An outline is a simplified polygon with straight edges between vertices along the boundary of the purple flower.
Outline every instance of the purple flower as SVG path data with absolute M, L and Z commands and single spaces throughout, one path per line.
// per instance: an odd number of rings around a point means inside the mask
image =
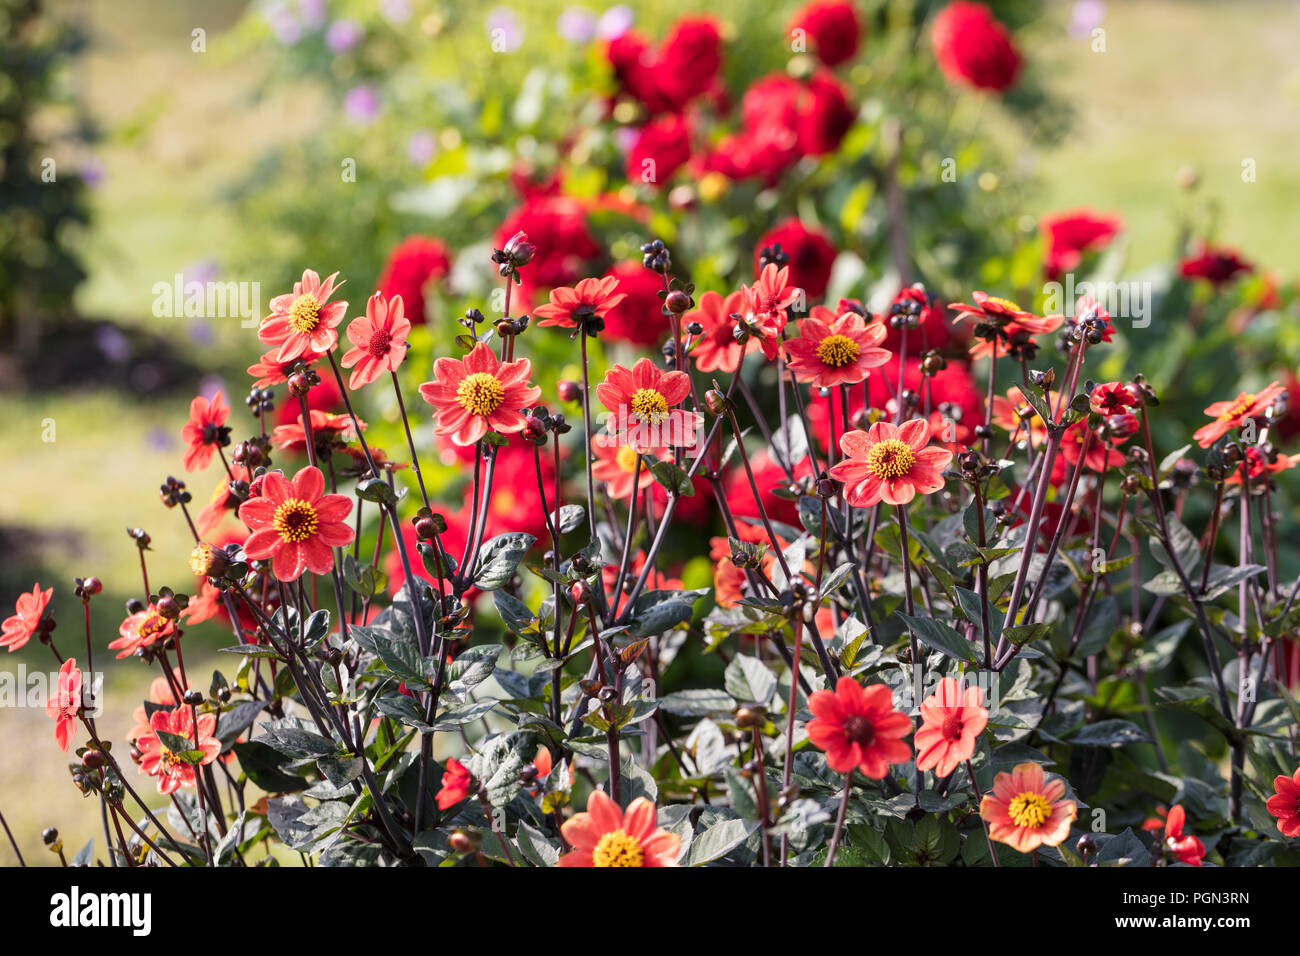
M 100 325 L 95 329 L 94 336 L 95 343 L 103 355 L 110 361 L 116 363 L 121 363 L 131 356 L 132 350 L 129 340 L 125 334 L 114 325 L 106 323 Z
M 585 7 L 568 7 L 560 15 L 557 21 L 557 30 L 562 37 L 574 44 L 585 44 L 591 41 L 596 32 L 597 20 L 594 14 Z
M 151 450 L 157 452 L 165 452 L 171 450 L 175 445 L 174 437 L 170 431 L 161 427 L 153 427 L 146 433 L 145 444 Z
M 1072 7 L 1068 30 L 1070 36 L 1077 39 L 1085 39 L 1091 36 L 1093 30 L 1100 26 L 1104 19 L 1106 12 L 1106 4 L 1101 0 L 1078 0 Z
M 327 14 L 325 0 L 298 0 L 297 4 L 299 17 L 304 26 L 311 28 L 318 28 L 325 22 Z
M 617 39 L 630 29 L 634 21 L 634 15 L 632 9 L 628 6 L 622 4 L 609 8 L 600 18 L 596 27 L 596 33 L 599 38 L 606 40 Z
M 326 33 L 325 41 L 328 49 L 333 53 L 337 55 L 348 52 L 360 43 L 364 35 L 364 28 L 354 20 L 343 19 L 331 23 Z
M 410 136 L 407 149 L 409 157 L 412 163 L 418 166 L 427 165 L 433 158 L 436 153 L 436 142 L 433 132 L 429 130 L 419 130 Z
M 487 18 L 488 33 L 494 52 L 513 52 L 519 49 L 523 41 L 524 29 L 513 10 L 507 7 L 497 7 L 490 12 Z
M 373 122 L 381 112 L 382 106 L 377 89 L 373 85 L 363 84 L 352 88 L 344 96 L 343 105 L 346 115 L 355 122 L 365 124 Z
M 105 176 L 105 171 L 103 165 L 98 159 L 92 157 L 85 160 L 79 168 L 79 176 L 88 187 L 95 188 L 101 184 Z

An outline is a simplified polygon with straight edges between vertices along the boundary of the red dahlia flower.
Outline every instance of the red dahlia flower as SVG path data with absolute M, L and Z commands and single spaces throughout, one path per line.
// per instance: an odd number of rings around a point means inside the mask
M 650 454 L 657 447 L 667 446 L 692 448 L 696 441 L 696 430 L 704 419 L 699 413 L 673 408 L 685 399 L 690 391 L 690 379 L 686 372 L 678 371 L 663 371 L 647 358 L 641 358 L 631 370 L 616 364 L 596 388 L 597 396 L 605 407 L 618 416 L 620 434 L 624 433 L 634 448 Z
M 333 549 L 353 542 L 355 532 L 346 522 L 351 510 L 351 500 L 345 495 L 323 493 L 325 485 L 323 475 L 317 467 L 309 466 L 298 472 L 291 482 L 279 471 L 267 472 L 263 478 L 260 496 L 248 499 L 239 509 L 239 517 L 253 530 L 243 545 L 247 558 L 258 560 L 271 559 L 273 573 L 278 581 L 296 581 L 306 570 L 316 574 L 327 574 L 334 566 Z
M 340 361 L 344 368 L 355 368 L 350 377 L 348 389 L 355 390 L 373 382 L 386 372 L 395 372 L 404 360 L 407 348 L 406 340 L 412 325 L 404 316 L 403 299 L 399 294 L 386 299 L 383 293 L 376 292 L 367 302 L 366 317 L 356 317 L 347 327 L 346 336 L 353 346 Z
M 925 699 L 919 708 L 924 725 L 916 731 L 914 740 L 917 750 L 917 770 L 933 769 L 938 776 L 947 776 L 973 755 L 979 736 L 987 726 L 988 710 L 981 705 L 982 691 L 978 686 L 962 687 L 955 678 L 945 677 L 940 682 L 935 694 Z
M 1021 58 L 1006 28 L 994 18 L 988 7 L 983 4 L 958 0 L 945 8 L 935 17 L 931 36 L 933 50 L 940 69 L 952 83 L 1003 93 L 1016 83 L 1022 64 Z
M 563 867 L 674 867 L 680 848 L 680 837 L 656 825 L 656 806 L 644 797 L 635 798 L 624 813 L 604 791 L 596 790 L 589 796 L 586 812 L 578 813 L 563 823 L 561 828 L 564 839 L 574 849 L 560 858 L 559 865 Z
M 520 431 L 526 422 L 520 410 L 536 403 L 541 398 L 541 389 L 527 384 L 532 365 L 528 358 L 502 363 L 488 344 L 478 343 L 463 360 L 443 356 L 434 363 L 435 380 L 418 386 L 421 396 L 436 409 L 437 421 L 436 433 L 449 436 L 457 445 L 471 445 L 483 438 L 490 429 L 506 435 Z
M 1206 851 L 1201 839 L 1189 834 L 1184 834 L 1185 812 L 1181 805 L 1175 805 L 1169 810 L 1164 829 L 1164 845 L 1177 860 L 1188 865 L 1197 867 L 1201 866 Z
M 797 218 L 791 218 L 773 227 L 759 239 L 755 249 L 755 275 L 761 275 L 760 256 L 764 248 L 773 248 L 778 245 L 789 258 L 788 282 L 803 289 L 809 298 L 818 299 L 825 293 L 836 256 L 836 250 L 827 237 L 820 233 L 809 229 Z
M 429 284 L 444 277 L 451 271 L 451 261 L 447 247 L 438 239 L 416 235 L 405 239 L 391 251 L 377 285 L 378 289 L 388 301 L 399 296 L 404 304 L 406 318 L 412 325 L 425 325 L 428 319 L 426 306 L 425 291 Z
M 622 300 L 606 306 L 604 318 L 604 339 L 643 346 L 657 345 L 669 334 L 669 322 L 662 312 L 662 302 L 658 295 L 663 289 L 663 279 L 638 263 L 624 262 L 614 264 L 605 276 L 616 280 L 616 292 L 623 296 Z
M 550 302 L 534 309 L 534 317 L 540 319 L 538 326 L 583 329 L 594 320 L 603 320 L 608 311 L 623 301 L 626 295 L 617 291 L 620 282 L 613 276 L 607 276 L 600 279 L 589 278 L 579 281 L 576 286 L 555 288 L 549 293 Z
M 887 337 L 885 327 L 879 323 L 866 324 L 862 316 L 852 312 L 846 312 L 828 324 L 813 316 L 798 323 L 800 336 L 785 343 L 789 367 L 799 381 L 822 387 L 859 383 L 865 379 L 870 369 L 886 364 L 891 358 L 891 352 L 877 346 Z
M 351 415 L 343 414 L 333 414 L 312 408 L 310 415 L 313 441 L 318 447 L 331 442 L 346 442 L 356 439 L 356 426 Z M 298 415 L 294 423 L 275 426 L 270 438 L 273 445 L 286 451 L 306 451 L 306 436 L 302 416 Z M 361 420 L 360 425 L 364 431 L 367 423 Z
M 1290 469 L 1300 463 L 1300 455 L 1277 454 L 1272 459 L 1255 445 L 1249 445 L 1244 448 L 1248 475 L 1253 485 L 1261 476 L 1274 474 Z M 1242 480 L 1241 467 L 1235 467 L 1225 479 L 1225 484 L 1240 484 Z
M 718 371 L 735 372 L 745 354 L 754 344 L 752 339 L 742 343 L 737 341 L 734 334 L 736 321 L 732 316 L 739 314 L 743 307 L 743 295 L 739 292 L 730 293 L 725 298 L 715 291 L 706 291 L 700 297 L 697 308 L 686 313 L 683 317 L 684 326 L 697 321 L 702 327 L 702 332 L 695 338 L 689 353 L 695 361 L 697 371 L 704 373 Z
M 906 762 L 911 758 L 912 748 L 903 740 L 912 730 L 911 719 L 893 708 L 892 692 L 885 684 L 874 684 L 864 688 L 851 676 L 839 677 L 835 690 L 817 691 L 808 698 L 808 705 L 816 718 L 807 724 L 808 737 L 813 744 L 826 752 L 827 764 L 833 770 L 846 774 L 858 768 L 869 778 L 880 779 L 887 775 L 889 765 Z
M 881 502 L 892 505 L 906 505 L 917 493 L 928 494 L 941 490 L 945 482 L 941 472 L 952 461 L 952 451 L 938 447 L 927 447 L 931 436 L 930 425 L 919 417 L 897 425 L 883 421 L 874 423 L 867 432 L 856 430 L 841 435 L 840 448 L 846 457 L 829 470 L 829 476 L 843 482 L 846 499 L 854 507 L 866 508 Z
M 171 794 L 182 786 L 193 786 L 196 781 L 196 766 L 210 764 L 217 759 L 222 745 L 215 736 L 216 715 L 208 713 L 198 715 L 197 730 L 191 708 L 183 705 L 169 711 L 157 711 L 150 717 L 150 732 L 137 739 L 136 747 L 141 753 L 140 767 L 147 775 L 158 777 L 157 790 L 160 794 Z M 159 733 L 185 738 L 188 746 L 187 752 L 201 752 L 197 764 L 170 749 L 160 738 Z
M 17 651 L 28 643 L 39 627 L 41 619 L 52 596 L 53 587 L 41 591 L 39 583 L 35 583 L 31 593 L 23 593 L 17 599 L 14 614 L 5 619 L 0 627 L 0 647 L 7 647 L 10 652 Z
M 1084 459 L 1085 467 L 1093 471 L 1099 472 L 1122 465 L 1126 460 L 1123 454 L 1111 446 L 1127 439 L 1127 435 L 1120 439 L 1113 435 L 1109 440 L 1103 440 L 1096 432 L 1088 439 L 1089 426 L 1086 420 L 1081 420 L 1068 427 L 1063 434 L 1060 447 L 1062 458 L 1057 460 L 1072 466 L 1078 462 L 1087 439 L 1087 450 Z
M 446 810 L 463 800 L 469 795 L 472 779 L 468 769 L 454 758 L 449 758 L 446 765 L 446 769 L 442 776 L 442 785 L 436 796 L 438 807 L 442 810 Z
M 1084 254 L 1104 248 L 1124 226 L 1119 216 L 1105 216 L 1086 208 L 1044 216 L 1039 226 L 1047 241 L 1044 267 L 1046 273 L 1051 279 L 1078 267 Z
M 1276 776 L 1274 782 L 1275 794 L 1266 800 L 1266 808 L 1269 814 L 1277 818 L 1277 826 L 1282 835 L 1291 838 L 1300 836 L 1300 768 L 1290 777 L 1280 775 Z
M 347 302 L 328 302 L 335 289 L 334 280 L 338 273 L 332 274 L 322 282 L 317 272 L 305 270 L 301 280 L 294 284 L 293 292 L 273 297 L 270 302 L 271 314 L 263 320 L 259 329 L 259 339 L 266 344 L 280 346 L 274 357 L 277 362 L 287 362 L 311 352 L 323 354 L 332 350 L 337 343 L 337 327 L 346 316 Z
M 771 360 L 776 358 L 781 349 L 782 333 L 788 317 L 786 310 L 800 298 L 802 290 L 790 283 L 789 266 L 778 268 L 775 263 L 767 263 L 753 286 L 742 286 L 744 304 L 742 312 L 751 328 L 755 330 L 765 355 Z
M 118 650 L 117 659 L 123 659 L 176 633 L 175 621 L 162 615 L 155 603 L 151 603 L 142 610 L 130 615 L 119 627 L 119 637 L 107 645 L 109 649 Z
M 1186 258 L 1180 263 L 1180 272 L 1183 277 L 1201 279 L 1210 283 L 1216 289 L 1234 279 L 1240 274 L 1252 272 L 1254 267 L 1233 250 L 1221 247 L 1212 247 L 1202 240 L 1193 255 Z
M 62 751 L 67 752 L 76 727 L 82 704 L 81 696 L 83 680 L 82 673 L 76 667 L 75 658 L 67 658 L 60 668 L 57 684 L 46 704 L 46 715 L 55 720 L 55 739 Z
M 505 220 L 495 236 L 494 245 L 501 249 L 517 232 L 524 231 L 536 247 L 535 255 L 523 274 L 525 288 L 562 286 L 574 283 L 585 273 L 588 263 L 602 256 L 602 249 L 591 232 L 584 209 L 578 201 L 569 196 L 529 198 Z
M 1068 838 L 1070 825 L 1078 813 L 1075 802 L 1062 799 L 1065 793 L 1065 782 L 1058 778 L 1046 782 L 1042 767 L 1035 763 L 1023 763 L 1014 767 L 1011 773 L 1002 772 L 995 775 L 992 791 L 981 799 L 980 816 L 987 822 L 990 838 L 1009 845 L 1021 853 L 1027 854 L 1042 846 L 1056 846 Z
M 210 402 L 202 396 L 195 397 L 190 404 L 190 419 L 182 429 L 182 438 L 189 445 L 182 460 L 186 471 L 200 470 L 208 466 L 215 450 L 221 446 L 223 438 L 228 438 L 229 429 L 222 429 L 229 416 L 230 408 L 224 402 L 223 392 L 217 391 Z
M 625 175 L 630 183 L 644 183 L 659 188 L 668 182 L 676 172 L 688 162 L 691 156 L 691 142 L 690 129 L 685 119 L 680 116 L 668 115 L 650 121 L 638 131 L 636 140 L 628 152 L 625 163 Z
M 795 13 L 787 31 L 792 35 L 799 31 L 812 40 L 814 52 L 825 65 L 833 67 L 852 59 L 858 50 L 861 25 L 857 12 L 852 3 L 842 0 L 814 0 Z
M 1213 421 L 1196 430 L 1193 436 L 1202 448 L 1206 448 L 1235 428 L 1242 426 L 1246 421 L 1263 415 L 1274 402 L 1286 390 L 1275 380 L 1258 393 L 1242 392 L 1233 400 L 1213 403 L 1205 409 L 1205 414 L 1212 417 Z
M 1132 387 L 1119 381 L 1096 385 L 1089 394 L 1089 403 L 1092 410 L 1098 414 L 1109 415 L 1122 414 L 1128 410 L 1140 407 L 1140 399 Z

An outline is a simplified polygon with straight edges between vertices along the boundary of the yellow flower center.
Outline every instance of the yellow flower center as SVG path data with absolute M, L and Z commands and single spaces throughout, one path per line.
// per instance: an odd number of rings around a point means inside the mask
M 639 417 L 652 424 L 656 424 L 668 417 L 668 405 L 664 395 L 655 389 L 641 388 L 636 391 L 631 400 L 631 408 Z
M 1252 395 L 1247 399 L 1240 400 L 1236 402 L 1227 410 L 1219 416 L 1218 421 L 1230 421 L 1244 414 L 1251 407 L 1256 397 Z
M 859 347 L 857 343 L 845 335 L 835 334 L 822 339 L 818 344 L 816 350 L 817 356 L 822 363 L 833 368 L 840 368 L 848 365 L 856 361 L 859 355 Z
M 141 622 L 139 626 L 139 632 L 141 636 L 147 636 L 163 630 L 167 627 L 168 621 L 160 613 L 155 610 L 151 610 L 148 614 Z
M 464 409 L 472 414 L 486 416 L 494 412 L 504 399 L 504 388 L 497 378 L 487 372 L 476 372 L 467 376 L 459 385 L 457 391 L 457 400 Z
M 304 334 L 313 332 L 319 324 L 320 304 L 315 297 L 308 294 L 302 294 L 295 300 L 290 309 L 289 324 L 293 331 Z
M 915 456 L 910 446 L 899 438 L 888 438 L 874 445 L 867 453 L 866 464 L 871 474 L 881 478 L 895 478 L 908 474 L 915 461 Z
M 1052 810 L 1051 805 L 1041 794 L 1033 791 L 1027 791 L 1019 794 L 1010 801 L 1008 811 L 1009 815 L 1014 823 L 1019 827 L 1030 829 L 1036 829 L 1044 825 L 1051 815 Z
M 1022 311 L 1016 302 L 1000 297 L 989 296 L 986 301 L 1001 307 L 1006 310 L 1019 312 Z
M 319 521 L 316 511 L 312 505 L 302 499 L 292 498 L 285 500 L 276 510 L 273 519 L 273 526 L 284 541 L 299 542 L 310 538 L 318 529 Z
M 616 452 L 616 462 L 619 468 L 624 471 L 630 473 L 635 471 L 637 453 L 635 449 L 628 445 L 621 445 Z
M 643 867 L 643 852 L 639 841 L 628 834 L 622 828 L 603 834 L 593 851 L 593 862 L 595 867 Z

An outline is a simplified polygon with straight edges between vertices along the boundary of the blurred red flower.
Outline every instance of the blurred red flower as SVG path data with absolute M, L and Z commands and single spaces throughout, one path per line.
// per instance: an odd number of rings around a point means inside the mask
M 1085 252 L 1096 251 L 1107 245 L 1124 226 L 1119 216 L 1109 216 L 1097 213 L 1088 208 L 1047 215 L 1041 220 L 1040 228 L 1047 241 L 1045 253 L 1045 271 L 1049 278 L 1055 278 L 1078 267 Z
M 812 50 L 825 65 L 833 67 L 851 59 L 858 51 L 861 23 L 853 4 L 844 0 L 814 0 L 796 12 L 791 21 L 787 32 L 797 39 L 801 38 L 795 31 L 803 31 L 803 38 L 812 40 Z
M 935 18 L 931 35 L 933 51 L 940 68 L 952 83 L 1003 93 L 1014 85 L 1021 70 L 1022 60 L 1005 27 L 995 19 L 987 5 L 959 0 L 945 7 Z
M 662 312 L 662 301 L 657 294 L 665 288 L 662 278 L 644 267 L 640 263 L 622 262 L 614 264 L 606 274 L 606 278 L 613 277 L 617 282 L 616 291 L 625 297 L 606 311 L 604 336 L 611 340 L 643 346 L 656 345 L 668 336 L 669 322 Z
M 828 238 L 822 233 L 809 229 L 798 218 L 790 218 L 778 224 L 762 235 L 755 248 L 755 276 L 760 274 L 760 253 L 765 248 L 774 249 L 778 244 L 789 259 L 789 282 L 803 289 L 809 299 L 820 299 L 825 293 L 837 251 Z
M 20 594 L 16 601 L 15 614 L 5 619 L 0 627 L 0 647 L 7 647 L 10 652 L 17 651 L 29 642 L 36 631 L 52 595 L 53 587 L 41 591 L 39 583 L 35 583 L 31 592 Z
M 391 250 L 377 284 L 377 289 L 387 300 L 399 295 L 405 307 L 405 317 L 413 325 L 424 325 L 428 320 L 425 291 L 429 284 L 445 277 L 451 270 L 451 259 L 447 247 L 437 238 L 415 235 L 403 240 Z
M 678 115 L 668 115 L 652 120 L 640 128 L 635 141 L 626 158 L 625 173 L 629 183 L 644 183 L 659 188 L 668 182 L 678 170 L 688 162 L 691 156 L 690 128 L 685 119 Z

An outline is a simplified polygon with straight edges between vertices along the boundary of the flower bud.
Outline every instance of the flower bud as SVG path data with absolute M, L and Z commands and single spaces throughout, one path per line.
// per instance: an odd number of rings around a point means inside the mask
M 663 307 L 673 314 L 680 315 L 689 309 L 692 305 L 691 296 L 680 290 L 673 290 L 666 296 Z
M 703 400 L 706 409 L 713 415 L 718 416 L 725 412 L 727 405 L 727 400 L 723 393 L 716 389 L 710 389 L 705 392 Z
M 582 391 L 581 386 L 577 383 L 571 380 L 560 380 L 557 384 L 557 395 L 560 401 L 567 403 L 577 402 L 581 399 Z
M 476 851 L 480 843 L 479 835 L 466 829 L 455 829 L 448 837 L 448 845 L 455 853 L 464 854 Z
M 222 578 L 229 569 L 231 561 L 228 554 L 223 550 L 217 548 L 207 542 L 201 542 L 192 549 L 190 557 L 190 568 L 193 573 L 201 577 Z
M 304 373 L 300 372 L 292 375 L 287 379 L 288 392 L 291 396 L 298 397 L 306 396 L 312 387 L 308 376 Z

